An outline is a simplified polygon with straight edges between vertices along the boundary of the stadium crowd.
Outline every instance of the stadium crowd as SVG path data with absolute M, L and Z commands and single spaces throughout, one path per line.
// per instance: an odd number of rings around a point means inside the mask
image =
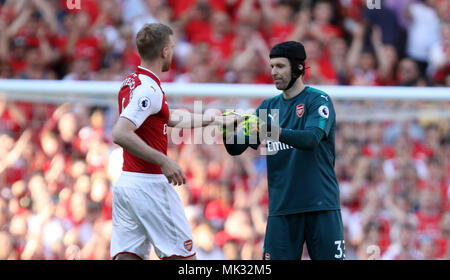
M 177 41 L 172 69 L 161 77 L 164 82 L 272 83 L 269 67 L 265 67 L 271 45 L 286 40 L 297 40 L 304 43 L 308 57 L 305 81 L 309 84 L 426 86 L 450 86 L 450 0 L 383 0 L 381 9 L 367 9 L 365 1 L 201 0 L 81 0 L 81 9 L 69 9 L 63 0 L 0 0 L 0 79 L 121 80 L 140 63 L 133 38 L 143 23 L 160 21 L 173 27 Z M 110 141 L 110 130 L 117 113 L 107 108 L 90 107 L 80 104 L 53 105 L 10 101 L 0 97 L 0 259 L 108 259 L 112 224 L 111 219 L 112 187 L 121 167 L 121 150 Z M 347 259 L 450 259 L 450 122 L 447 117 L 439 121 L 422 119 L 352 122 L 338 122 L 336 133 L 336 171 L 339 179 Z M 192 228 L 198 259 L 261 259 L 267 212 L 267 185 L 265 159 L 256 151 L 247 151 L 241 157 L 231 158 L 221 145 L 172 145 L 167 150 L 170 157 L 177 160 L 186 172 L 188 183 L 178 189 Z

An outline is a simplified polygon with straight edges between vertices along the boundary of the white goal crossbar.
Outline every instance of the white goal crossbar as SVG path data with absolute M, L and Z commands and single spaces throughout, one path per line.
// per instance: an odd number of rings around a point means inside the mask
M 21 100 L 33 102 L 59 103 L 80 101 L 88 105 L 117 105 L 117 94 L 121 86 L 121 82 L 99 81 L 22 80 L 16 79 L 2 79 L 0 83 L 0 96 L 4 96 L 9 100 Z M 432 101 L 445 100 L 450 100 L 450 88 L 442 87 L 403 87 L 329 86 L 314 86 L 324 91 L 336 100 L 374 100 L 378 99 L 391 100 L 428 100 Z M 163 88 L 168 97 L 191 97 L 204 98 L 208 97 L 227 98 L 241 98 L 245 99 L 270 97 L 281 93 L 273 85 L 249 84 L 226 84 L 192 83 L 188 84 L 182 83 L 163 83 Z

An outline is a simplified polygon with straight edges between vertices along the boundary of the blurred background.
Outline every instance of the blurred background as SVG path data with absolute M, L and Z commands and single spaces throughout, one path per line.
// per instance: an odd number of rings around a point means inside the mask
M 310 1 L 300 0 L 80 0 L 80 9 L 70 9 L 65 0 L 0 0 L 0 85 L 7 80 L 121 81 L 141 63 L 133 39 L 143 23 L 160 22 L 168 24 L 174 29 L 177 44 L 172 69 L 161 76 L 163 83 L 185 84 L 193 83 L 272 84 L 267 55 L 274 44 L 287 40 L 302 41 L 307 53 L 305 83 L 313 85 L 410 87 L 412 93 L 450 87 L 450 0 L 379 0 L 379 8 L 369 9 L 365 0 Z M 0 259 L 108 259 L 112 225 L 111 218 L 112 186 L 121 168 L 121 150 L 111 142 L 110 130 L 117 117 L 117 107 L 81 103 L 41 102 L 14 99 L 11 94 L 0 92 Z M 450 259 L 450 99 L 359 99 L 334 100 L 338 112 L 336 136 L 336 172 L 339 180 L 347 259 Z M 221 145 L 171 144 L 167 153 L 185 169 L 188 181 L 185 186 L 177 188 L 192 228 L 198 259 L 261 259 L 268 204 L 265 158 L 257 151 L 247 151 L 239 157 L 231 158 Z M 177 97 L 168 94 L 170 104 L 189 108 L 196 97 Z M 240 107 L 256 108 L 263 99 L 235 100 Z M 204 100 L 211 107 L 222 104 L 223 100 L 211 97 Z M 306 249 L 303 259 L 309 259 Z

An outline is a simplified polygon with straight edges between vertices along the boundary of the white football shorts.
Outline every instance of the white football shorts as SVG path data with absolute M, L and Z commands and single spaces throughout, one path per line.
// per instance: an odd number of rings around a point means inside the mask
M 190 226 L 185 214 L 180 198 L 174 188 L 163 174 L 150 174 L 127 172 L 122 172 L 113 189 L 113 199 L 112 216 L 113 226 L 110 250 L 111 258 L 115 259 L 119 254 L 133 254 L 143 259 L 148 259 L 152 244 L 156 253 L 160 259 L 177 256 L 182 257 L 189 257 L 195 255 Z

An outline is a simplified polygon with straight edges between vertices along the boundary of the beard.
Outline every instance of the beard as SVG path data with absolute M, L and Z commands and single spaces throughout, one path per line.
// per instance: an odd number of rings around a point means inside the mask
M 170 68 L 172 61 L 172 57 L 169 58 L 171 59 L 168 59 L 164 61 L 163 60 L 162 68 L 162 72 L 166 72 L 170 70 Z
M 289 79 L 287 82 L 284 78 L 280 78 L 279 80 L 275 81 L 274 82 L 275 85 L 278 90 L 285 90 L 287 87 L 289 83 Z

